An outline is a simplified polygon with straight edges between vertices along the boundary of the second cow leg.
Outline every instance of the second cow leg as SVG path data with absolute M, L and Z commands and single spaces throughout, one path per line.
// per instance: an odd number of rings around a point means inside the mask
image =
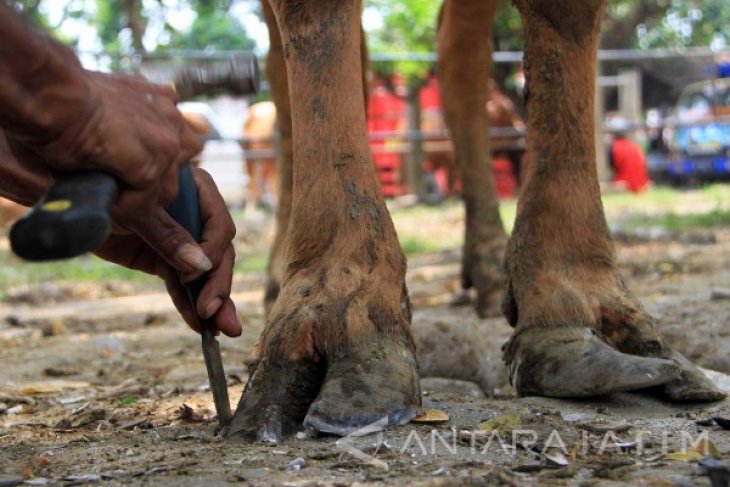
M 500 214 L 493 180 L 488 135 L 488 119 L 486 111 L 487 89 L 491 63 L 490 34 L 492 23 L 499 1 L 476 1 L 446 0 L 443 7 L 438 34 L 438 48 L 440 84 L 444 108 L 445 119 L 455 146 L 456 161 L 460 169 L 466 213 L 466 224 L 461 275 L 462 286 L 465 290 L 474 287 L 477 292 L 476 312 L 482 317 L 498 315 L 504 281 L 502 266 L 506 237 Z
M 291 210 L 292 174 L 292 125 L 288 81 L 281 38 L 274 14 L 267 0 L 262 0 L 262 7 L 268 28 L 270 43 L 270 48 L 266 61 L 266 74 L 270 84 L 271 96 L 276 108 L 276 126 L 278 130 L 278 145 L 279 193 L 277 210 L 275 235 L 269 258 L 264 300 L 265 318 L 268 316 L 278 296 L 286 267 L 285 256 L 285 250 Z

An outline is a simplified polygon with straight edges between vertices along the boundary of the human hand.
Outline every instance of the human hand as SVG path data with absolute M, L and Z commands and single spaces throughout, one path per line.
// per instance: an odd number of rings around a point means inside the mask
M 124 186 L 115 207 L 120 212 L 128 212 L 159 202 L 163 205 L 173 200 L 177 192 L 178 170 L 180 165 L 187 162 L 202 149 L 202 144 L 175 105 L 177 96 L 171 87 L 150 83 L 140 78 L 123 75 L 113 75 L 84 70 L 85 98 L 74 103 L 50 103 L 44 116 L 46 120 L 44 129 L 35 134 L 24 133 L 19 136 L 11 132 L 7 135 L 12 147 L 22 160 L 29 160 L 32 153 L 53 169 L 61 172 L 87 169 L 104 171 L 116 177 Z
M 41 132 L 9 130 L 6 134 L 12 150 L 28 172 L 34 167 L 45 167 L 48 173 L 87 169 L 101 170 L 115 176 L 122 184 L 120 195 L 112 210 L 115 231 L 135 233 L 159 252 L 169 263 L 182 272 L 205 271 L 210 268 L 210 261 L 186 232 L 173 222 L 162 208 L 177 195 L 179 166 L 200 151 L 201 143 L 175 106 L 176 97 L 172 88 L 151 84 L 139 78 L 83 71 L 88 88 L 90 103 L 49 103 L 46 127 Z M 150 214 L 158 215 L 155 225 L 151 224 Z
M 25 206 L 31 206 L 37 202 L 43 194 L 47 192 L 53 181 L 53 177 L 44 164 L 32 160 L 23 162 L 17 159 L 8 146 L 4 133 L 0 129 L 0 196 L 21 204 Z
M 235 227 L 223 200 L 209 175 L 201 169 L 193 169 L 193 175 L 196 183 L 203 227 L 203 234 L 200 249 L 209 258 L 210 269 L 207 274 L 207 282 L 200 295 L 194 311 L 187 299 L 187 295 L 181 283 L 181 276 L 176 269 L 179 265 L 172 265 L 167 256 L 179 253 L 180 238 L 187 236 L 188 242 L 181 245 L 191 245 L 192 238 L 159 206 L 150 211 L 130 215 L 124 225 L 143 230 L 142 234 L 114 234 L 95 253 L 101 258 L 133 269 L 160 276 L 164 279 L 168 291 L 176 307 L 188 324 L 196 331 L 200 331 L 198 317 L 211 318 L 218 330 L 228 336 L 240 336 L 241 325 L 237 317 L 234 305 L 230 297 L 231 284 L 235 254 L 232 243 L 235 232 Z M 181 275 L 186 283 L 202 275 L 200 270 L 191 269 Z
M 172 88 L 150 83 L 138 77 L 106 74 L 84 69 L 72 50 L 29 25 L 8 6 L 0 2 L 0 99 L 0 125 L 17 159 L 26 164 L 32 160 L 40 162 L 54 172 L 81 170 L 98 170 L 111 174 L 124 185 L 116 206 L 119 211 L 129 211 L 159 202 L 163 205 L 173 199 L 177 191 L 177 169 L 201 150 L 201 144 L 176 107 L 177 96 Z

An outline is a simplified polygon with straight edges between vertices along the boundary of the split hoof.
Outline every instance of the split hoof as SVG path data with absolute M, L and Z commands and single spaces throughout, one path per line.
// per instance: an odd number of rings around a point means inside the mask
M 557 328 L 537 328 L 525 330 L 510 343 L 510 380 L 519 395 L 535 395 L 564 398 L 599 396 L 616 392 L 637 390 L 669 383 L 679 377 L 680 369 L 674 361 L 626 354 L 615 350 L 599 339 L 590 328 L 561 327 Z
M 310 407 L 303 424 L 320 432 L 343 436 L 357 432 L 370 433 L 394 426 L 408 423 L 417 413 L 421 405 L 420 385 L 416 360 L 408 337 L 401 334 L 383 334 L 345 347 L 329 357 L 326 377 L 318 396 Z
M 723 400 L 727 395 L 716 388 L 712 382 L 694 365 L 685 357 L 681 354 L 677 352 L 673 352 L 670 357 L 680 367 L 680 376 L 676 379 L 670 381 L 662 385 L 662 391 L 664 396 L 669 400 L 675 402 L 709 402 Z
M 315 360 L 297 362 L 281 358 L 266 357 L 261 359 L 250 377 L 226 435 L 230 439 L 238 438 L 271 443 L 278 443 L 283 437 L 293 434 L 300 426 L 307 410 L 319 391 L 324 377 L 324 364 Z

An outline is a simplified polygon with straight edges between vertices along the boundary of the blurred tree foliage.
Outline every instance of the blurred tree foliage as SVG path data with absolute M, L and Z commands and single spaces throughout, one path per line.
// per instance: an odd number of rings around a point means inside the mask
M 255 46 L 242 25 L 229 11 L 238 2 L 258 3 L 253 0 L 10 0 L 14 5 L 37 23 L 59 35 L 58 28 L 64 20 L 71 18 L 84 20 L 96 29 L 104 49 L 111 52 L 140 52 L 144 50 L 144 42 L 150 23 L 162 24 L 163 28 L 155 30 L 159 38 L 152 41 L 150 48 L 156 51 L 170 49 L 249 49 Z M 603 26 L 602 47 L 608 49 L 701 46 L 711 45 L 721 47 L 730 45 L 730 11 L 727 0 L 609 0 Z M 440 4 L 438 0 L 365 0 L 366 7 L 375 10 L 383 18 L 382 26 L 368 32 L 371 53 L 433 52 L 436 38 L 436 20 Z M 518 50 L 522 48 L 521 24 L 518 13 L 509 0 L 502 0 L 492 32 L 493 47 L 497 50 Z M 375 66 L 382 71 L 396 70 L 408 77 L 422 77 L 431 67 L 430 63 L 407 62 L 389 66 Z M 188 29 L 181 32 L 166 21 L 166 14 L 186 8 L 191 9 L 197 16 Z M 49 21 L 46 7 L 52 3 L 62 11 L 60 20 Z M 66 34 L 65 41 L 74 43 L 73 35 Z
M 609 0 L 603 22 L 601 47 L 605 49 L 704 46 L 730 46 L 730 9 L 726 0 Z M 440 3 L 436 1 L 408 0 L 391 1 L 387 0 L 366 0 L 366 5 L 378 10 L 383 15 L 383 26 L 368 32 L 372 53 L 385 52 L 391 53 L 408 52 L 433 52 L 436 39 L 435 25 Z M 518 12 L 510 0 L 500 0 L 501 4 L 496 16 L 492 32 L 493 49 L 506 51 L 522 49 L 522 27 Z M 376 65 L 379 70 L 388 71 L 394 70 L 409 76 L 424 76 L 431 66 L 427 63 L 401 62 L 389 67 Z
M 198 11 L 198 16 L 193 22 L 189 31 L 184 32 L 176 31 L 172 32 L 171 40 L 166 47 L 180 49 L 243 50 L 252 50 L 255 46 L 255 41 L 248 36 L 243 26 L 237 19 L 223 11 L 213 10 Z
M 80 19 L 86 16 L 83 7 L 83 2 L 75 1 L 74 0 L 65 2 L 62 7 L 59 21 L 54 23 L 50 21 L 48 17 L 43 10 L 44 3 L 49 0 L 11 0 L 9 3 L 36 25 L 51 33 L 57 38 L 70 45 L 75 45 L 77 39 L 73 36 L 60 30 L 61 24 L 68 19 Z
M 244 27 L 229 11 L 236 0 L 188 0 L 145 2 L 141 0 L 68 0 L 64 1 L 60 19 L 54 26 L 49 20 L 46 7 L 51 3 L 58 5 L 62 3 L 57 0 L 12 0 L 16 7 L 37 24 L 57 35 L 61 34 L 59 27 L 66 19 L 73 18 L 84 20 L 95 29 L 105 52 L 126 54 L 145 52 L 145 38 L 149 25 L 155 23 L 162 26 L 156 30 L 157 38 L 152 40 L 151 50 L 157 52 L 174 49 L 207 50 L 245 50 L 255 48 L 255 42 L 248 36 Z M 171 11 L 179 11 L 189 9 L 195 13 L 195 18 L 186 30 L 178 30 L 166 19 Z M 73 45 L 76 40 L 66 35 L 63 40 Z
M 440 7 L 440 1 L 406 0 L 391 1 L 387 0 L 366 0 L 367 8 L 375 9 L 383 18 L 382 28 L 368 32 L 368 45 L 371 53 L 379 52 L 392 54 L 407 53 L 430 53 L 435 50 L 436 28 L 436 21 Z M 384 62 L 374 63 L 373 67 L 377 72 L 385 74 L 397 72 L 409 82 L 424 78 L 433 65 L 429 62 L 401 61 L 399 62 Z

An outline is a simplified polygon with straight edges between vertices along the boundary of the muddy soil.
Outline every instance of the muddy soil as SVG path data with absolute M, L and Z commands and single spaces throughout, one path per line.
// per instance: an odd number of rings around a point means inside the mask
M 498 349 L 511 332 L 503 319 L 478 320 L 469 308 L 450 308 L 447 303 L 458 286 L 458 253 L 449 252 L 410 259 L 408 281 L 415 308 L 414 325 L 432 359 L 427 365 L 450 379 L 423 379 L 424 408 L 444 412 L 449 420 L 437 423 L 415 423 L 379 434 L 343 440 L 302 434 L 277 446 L 224 442 L 215 436 L 216 423 L 198 338 L 185 328 L 161 289 L 112 293 L 59 293 L 65 299 L 0 302 L 0 485 L 73 485 L 96 482 L 105 485 L 313 485 L 321 486 L 388 485 L 711 485 L 710 472 L 720 480 L 724 471 L 707 459 L 713 457 L 727 467 L 730 462 L 730 433 L 720 426 L 730 418 L 730 400 L 712 404 L 669 405 L 647 394 L 623 394 L 583 401 L 515 397 L 506 380 Z M 730 230 L 715 231 L 715 241 L 693 243 L 671 240 L 619 243 L 619 258 L 625 279 L 651 312 L 660 318 L 663 330 L 678 349 L 703 367 L 730 374 Z M 234 297 L 246 326 L 243 338 L 220 340 L 232 401 L 237 401 L 247 377 L 244 360 L 262 328 L 263 275 L 249 275 L 236 278 Z M 729 376 L 715 373 L 716 382 L 730 391 Z M 456 359 L 439 363 L 438 352 Z M 462 357 L 469 354 L 478 357 L 465 364 Z

